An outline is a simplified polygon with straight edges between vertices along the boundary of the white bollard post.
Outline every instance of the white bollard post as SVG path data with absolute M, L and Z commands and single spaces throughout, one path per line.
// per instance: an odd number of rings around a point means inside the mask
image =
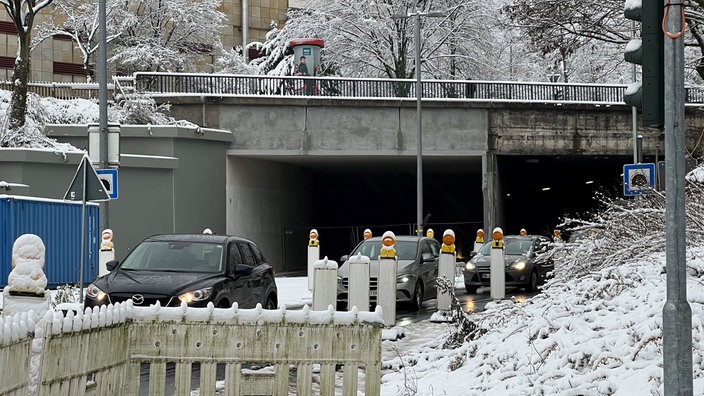
M 310 239 L 309 240 L 307 258 L 307 269 L 308 289 L 312 292 L 314 285 L 314 264 L 320 260 L 320 251 L 318 237 L 318 233 L 316 229 L 312 229 L 309 234 Z
M 115 259 L 114 245 L 112 241 L 113 237 L 113 231 L 110 229 L 105 229 L 102 233 L 101 238 L 101 242 L 99 254 L 99 272 L 98 276 L 103 276 L 109 273 L 106 266 L 107 262 Z
M 387 231 L 383 234 L 382 241 L 382 245 L 379 258 L 379 271 L 377 281 L 377 306 L 382 307 L 382 317 L 386 327 L 394 327 L 396 320 L 396 305 L 397 299 L 396 295 L 397 261 L 396 252 L 394 248 L 396 240 L 394 232 Z
M 313 310 L 321 311 L 322 310 L 327 310 L 331 304 L 334 308 L 336 305 L 337 279 L 337 272 L 338 266 L 336 262 L 325 257 L 323 260 L 319 260 L 314 263 L 314 273 L 315 284 L 313 288 Z
M 369 270 L 370 262 L 370 258 L 359 253 L 349 258 L 349 272 L 348 295 L 348 303 L 347 310 L 350 311 L 356 306 L 359 311 L 368 311 L 370 306 L 370 275 Z
M 484 238 L 485 234 L 483 229 L 478 229 L 477 233 L 476 234 L 476 239 L 475 239 L 473 251 L 477 252 L 480 250 L 484 243 Z
M 498 227 L 493 230 L 493 239 L 490 260 L 490 290 L 491 298 L 495 300 L 500 300 L 505 298 L 505 253 L 503 239 L 503 232 L 501 228 Z
M 443 242 L 439 259 L 439 267 L 438 278 L 444 278 L 452 282 L 452 290 L 454 290 L 454 283 L 456 262 L 455 253 L 455 235 L 452 229 L 447 229 L 443 235 Z M 451 308 L 452 300 L 450 291 L 439 291 L 437 298 L 437 309 L 443 311 L 449 311 Z

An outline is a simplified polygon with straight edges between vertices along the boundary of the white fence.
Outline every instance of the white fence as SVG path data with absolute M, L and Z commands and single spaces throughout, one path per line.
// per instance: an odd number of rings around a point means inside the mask
M 298 310 L 286 310 L 195 308 L 134 307 L 129 303 L 103 308 L 99 311 L 65 315 L 51 311 L 41 321 L 24 314 L 0 319 L 0 365 L 3 371 L 0 383 L 0 395 L 141 395 L 190 395 L 192 389 L 199 389 L 201 395 L 313 395 L 357 395 L 358 391 L 370 395 L 379 395 L 381 371 L 381 329 L 383 325 L 380 312 L 349 312 Z

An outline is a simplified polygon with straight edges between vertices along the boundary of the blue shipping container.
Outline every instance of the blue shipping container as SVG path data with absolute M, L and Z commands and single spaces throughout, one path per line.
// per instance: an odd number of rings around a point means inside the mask
M 50 288 L 66 284 L 78 284 L 80 280 L 82 204 L 67 201 L 17 196 L 0 195 L 0 287 L 6 286 L 8 277 L 12 269 L 12 247 L 16 239 L 23 234 L 35 234 L 41 238 L 46 248 L 44 271 Z M 84 285 L 88 285 L 98 275 L 98 261 L 100 237 L 99 205 L 95 203 L 86 203 L 86 216 Z

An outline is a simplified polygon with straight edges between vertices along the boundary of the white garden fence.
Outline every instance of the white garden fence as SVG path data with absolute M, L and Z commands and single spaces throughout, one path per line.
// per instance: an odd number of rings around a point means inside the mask
M 50 311 L 41 321 L 26 314 L 0 318 L 0 365 L 3 369 L 0 395 L 163 395 L 190 395 L 193 389 L 200 389 L 200 395 L 312 395 L 356 394 L 378 395 L 380 387 L 381 331 L 383 324 L 380 312 L 349 312 L 297 310 L 286 310 L 195 308 L 134 307 L 129 303 L 76 314 Z

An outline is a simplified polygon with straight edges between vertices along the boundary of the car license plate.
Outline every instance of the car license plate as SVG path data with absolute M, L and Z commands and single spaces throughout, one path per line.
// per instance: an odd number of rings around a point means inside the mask
M 482 274 L 481 275 L 482 279 L 490 279 L 490 273 L 484 273 Z

